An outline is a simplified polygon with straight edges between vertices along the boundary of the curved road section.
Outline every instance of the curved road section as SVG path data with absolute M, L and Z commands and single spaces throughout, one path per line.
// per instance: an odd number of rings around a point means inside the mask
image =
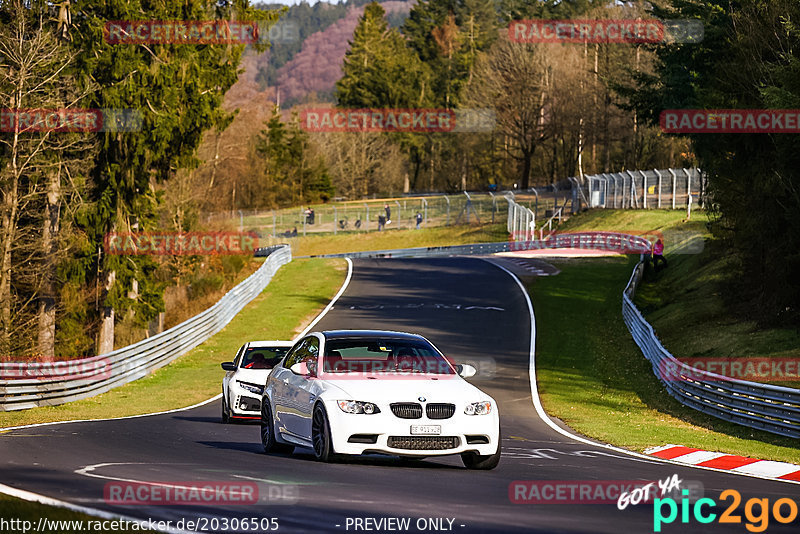
M 480 372 L 470 380 L 499 401 L 503 436 L 503 455 L 499 468 L 485 472 L 467 471 L 456 456 L 414 462 L 379 456 L 360 457 L 346 463 L 322 464 L 315 462 L 310 450 L 298 450 L 293 456 L 263 454 L 257 424 L 225 425 L 219 424 L 219 400 L 187 411 L 123 420 L 72 423 L 21 429 L 0 434 L 2 483 L 75 504 L 134 518 L 167 522 L 179 530 L 230 532 L 253 530 L 287 532 L 588 532 L 654 532 L 654 505 L 643 503 L 619 511 L 615 503 L 598 502 L 598 493 L 615 502 L 619 488 L 678 476 L 691 491 L 684 504 L 677 497 L 674 520 L 660 524 L 661 532 L 747 532 L 746 504 L 750 498 L 769 499 L 770 514 L 767 532 L 796 529 L 800 519 L 784 525 L 773 519 L 772 504 L 782 497 L 797 499 L 797 486 L 670 464 L 576 441 L 554 430 L 536 415 L 529 380 L 531 322 L 527 300 L 514 277 L 496 265 L 476 258 L 356 260 L 352 281 L 336 305 L 319 323 L 316 329 L 387 329 L 421 333 L 458 362 L 471 362 Z M 189 502 L 185 493 L 173 503 L 174 491 L 203 483 L 227 488 L 208 500 Z M 741 523 L 720 523 L 719 516 L 732 501 L 720 501 L 721 491 L 734 488 L 742 495 L 731 515 L 741 517 Z M 717 513 L 717 520 L 704 524 L 694 516 L 699 491 L 718 502 L 700 507 L 701 518 Z M 128 487 L 138 488 L 138 504 L 117 504 Z M 750 507 L 751 516 L 758 517 L 760 507 Z M 659 512 L 669 518 L 668 506 Z

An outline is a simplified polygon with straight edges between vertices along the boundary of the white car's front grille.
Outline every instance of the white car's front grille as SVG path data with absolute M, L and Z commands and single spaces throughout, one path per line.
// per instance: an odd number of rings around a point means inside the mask
M 392 448 L 411 450 L 443 450 L 457 448 L 460 443 L 459 437 L 455 436 L 390 436 L 387 441 L 387 445 Z

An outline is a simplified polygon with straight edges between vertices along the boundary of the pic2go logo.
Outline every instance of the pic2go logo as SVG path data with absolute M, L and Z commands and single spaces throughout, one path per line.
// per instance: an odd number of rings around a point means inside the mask
M 777 522 L 784 524 L 790 523 L 798 517 L 798 506 L 794 501 L 788 498 L 776 499 L 770 508 L 770 499 L 764 498 L 751 498 L 744 505 L 744 515 L 748 522 L 744 525 L 748 531 L 757 533 L 765 531 L 768 527 L 771 515 Z M 704 524 L 711 523 L 717 519 L 717 515 L 709 510 L 717 506 L 717 502 L 710 498 L 701 498 L 691 505 L 688 497 L 688 490 L 683 490 L 680 508 L 680 520 L 683 525 L 691 522 L 690 512 L 696 522 Z M 679 506 L 675 499 L 671 498 L 654 499 L 653 508 L 653 532 L 661 532 L 661 524 L 671 524 L 678 518 Z M 737 490 L 729 489 L 721 493 L 719 499 L 724 502 L 731 498 L 731 503 L 719 517 L 718 523 L 742 524 L 742 517 L 735 513 L 742 501 L 741 495 Z M 704 511 L 704 505 L 709 508 Z

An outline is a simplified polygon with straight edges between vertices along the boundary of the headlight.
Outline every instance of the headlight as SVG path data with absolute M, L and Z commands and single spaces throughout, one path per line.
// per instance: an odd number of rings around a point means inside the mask
M 379 409 L 374 403 L 349 400 L 339 400 L 337 403 L 340 409 L 345 413 L 358 414 L 371 414 L 380 413 Z
M 256 384 L 254 384 L 237 380 L 236 383 L 241 387 L 246 390 L 259 395 L 263 394 L 263 387 Z
M 487 401 L 477 402 L 470 404 L 465 408 L 464 413 L 468 415 L 483 415 L 491 413 L 492 407 L 491 402 Z

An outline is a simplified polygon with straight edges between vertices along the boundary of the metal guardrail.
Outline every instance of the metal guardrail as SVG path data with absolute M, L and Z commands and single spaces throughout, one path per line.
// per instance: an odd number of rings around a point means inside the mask
M 693 368 L 681 362 L 668 352 L 658 339 L 652 327 L 644 318 L 632 300 L 643 273 L 644 263 L 638 262 L 623 293 L 622 309 L 624 320 L 634 340 L 644 355 L 651 363 L 655 374 L 667 389 L 668 393 L 684 405 L 718 418 L 787 437 L 800 438 L 800 390 L 796 389 L 729 378 L 710 372 Z
M 535 239 L 499 242 L 480 243 L 460 245 L 423 247 L 366 251 L 308 256 L 301 256 L 297 258 L 349 258 L 354 259 L 373 258 L 395 258 L 478 255 L 485 255 L 503 252 L 517 252 L 527 250 L 540 250 L 574 248 L 593 250 L 604 250 L 612 253 L 625 254 L 635 253 L 639 254 L 649 251 L 652 245 L 647 237 L 611 232 L 574 232 L 562 234 L 550 234 L 539 240 Z
M 353 259 L 376 258 L 398 258 L 421 257 L 450 256 L 491 254 L 514 250 L 515 243 L 505 242 L 495 242 L 491 243 L 482 243 L 448 246 L 423 247 L 379 250 L 307 256 L 301 256 L 297 258 L 349 258 Z
M 0 411 L 20 410 L 40 406 L 56 405 L 93 396 L 146 376 L 153 371 L 173 361 L 224 328 L 243 307 L 261 293 L 281 266 L 292 260 L 289 246 L 282 246 L 273 251 L 258 270 L 228 292 L 215 304 L 203 312 L 161 333 L 136 343 L 103 355 L 66 362 L 24 363 L 26 373 L 41 377 L 0 380 Z M 61 369 L 66 365 L 94 370 L 70 377 L 57 378 Z M 0 377 L 13 375 L 19 371 L 20 363 L 4 362 L 0 364 Z

